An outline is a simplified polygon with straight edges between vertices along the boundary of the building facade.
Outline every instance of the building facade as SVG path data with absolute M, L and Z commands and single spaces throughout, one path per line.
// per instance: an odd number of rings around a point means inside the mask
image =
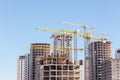
M 29 54 L 25 54 L 25 80 L 31 80 L 29 79 L 30 77 L 30 71 L 29 73 L 30 69 L 30 64 L 28 63 L 30 63 L 29 59 L 30 61 Z
M 30 68 L 30 76 L 29 74 L 30 78 L 29 80 L 38 80 L 38 75 L 39 71 L 38 73 L 38 69 L 37 65 L 40 65 L 38 63 L 40 63 L 42 66 L 44 63 L 44 61 L 42 60 L 39 62 L 38 62 L 39 60 L 37 59 L 40 59 L 44 57 L 48 57 L 46 56 L 50 55 L 50 44 L 44 43 L 35 43 L 31 44 L 30 54 L 29 58 L 30 56 L 30 64 L 29 62 L 30 66 L 29 64 Z
M 89 60 L 89 75 L 90 79 L 88 80 L 102 80 L 101 75 L 101 63 L 105 60 L 110 59 L 112 57 L 111 54 L 112 53 L 111 48 L 111 42 L 109 41 L 104 42 L 100 41 L 94 41 L 96 42 L 91 42 L 88 47 L 88 52 L 89 58 L 88 62 Z
M 110 60 L 106 60 L 103 62 L 101 68 L 102 66 L 102 80 L 120 80 L 120 59 L 108 59 Z
M 17 80 L 25 80 L 25 56 L 19 56 L 17 62 Z

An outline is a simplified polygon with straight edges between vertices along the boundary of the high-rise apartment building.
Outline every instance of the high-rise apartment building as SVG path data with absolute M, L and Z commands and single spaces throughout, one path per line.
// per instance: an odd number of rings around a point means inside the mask
M 25 80 L 25 56 L 19 56 L 17 62 L 17 80 Z
M 104 42 L 100 41 L 94 41 L 96 42 L 92 42 L 88 45 L 88 49 L 89 61 L 89 73 L 90 79 L 88 80 L 102 80 L 101 75 L 102 75 L 101 70 L 101 63 L 105 60 L 110 59 L 112 57 L 111 54 L 112 50 L 111 52 L 111 42 L 109 41 Z
M 30 56 L 29 55 L 30 59 L 29 61 L 30 61 L 29 65 L 30 63 L 29 68 L 30 66 L 30 80 L 37 80 L 38 75 L 37 77 L 38 72 L 38 68 L 37 67 L 38 63 L 40 63 L 42 66 L 44 63 L 44 61 L 42 60 L 39 62 L 38 61 L 40 60 L 37 60 L 48 56 L 49 54 L 50 56 L 50 44 L 44 43 L 33 43 L 32 45 L 31 43 Z
M 115 53 L 115 58 L 120 59 L 120 49 L 117 49 Z
M 101 68 L 102 70 L 101 71 L 102 75 L 102 79 L 100 80 L 120 80 L 120 59 L 108 59 L 110 60 L 105 60 L 102 64 Z
M 31 80 L 29 79 L 30 77 L 30 71 L 29 73 L 30 69 L 30 64 L 28 63 L 30 63 L 29 59 L 30 61 L 29 54 L 25 54 L 25 80 Z
M 29 73 L 30 75 L 29 70 L 29 54 L 24 54 L 26 55 L 20 56 L 18 57 L 17 64 L 17 80 L 29 80 Z

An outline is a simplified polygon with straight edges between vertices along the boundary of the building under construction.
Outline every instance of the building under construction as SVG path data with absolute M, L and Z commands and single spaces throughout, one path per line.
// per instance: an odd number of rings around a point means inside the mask
M 98 38 L 91 35 L 92 33 L 87 31 L 88 27 L 89 29 L 93 29 L 88 26 L 85 25 L 81 27 L 85 28 L 84 29 L 84 31 L 75 30 L 59 29 L 59 30 L 43 28 L 36 28 L 37 30 L 41 30 L 47 32 L 54 32 L 54 33 L 51 38 L 53 39 L 53 46 L 47 43 L 33 43 L 31 44 L 30 53 L 28 57 L 29 58 L 26 63 L 29 64 L 26 66 L 28 66 L 25 71 L 28 70 L 27 77 L 29 77 L 28 80 L 85 80 L 101 80 L 101 63 L 105 60 L 111 58 L 111 42 L 107 41 L 107 39 L 105 38 Z M 81 48 L 77 48 L 78 43 L 77 42 L 77 36 L 79 36 L 83 38 L 84 40 L 84 49 Z M 76 50 L 80 50 L 80 51 L 84 50 L 84 67 L 83 66 L 83 62 L 82 60 L 78 60 L 78 51 Z M 77 24 L 75 24 L 75 26 L 80 26 Z M 93 33 L 93 34 L 97 34 L 98 33 Z M 84 71 L 84 75 L 83 75 L 83 71 Z M 73 23 L 72 25 L 74 25 Z M 82 69 L 84 68 L 84 70 Z M 83 77 L 84 76 L 84 79 Z
M 53 49 L 50 45 L 51 44 L 43 43 L 35 43 L 31 44 L 30 59 L 30 80 L 82 80 L 80 76 L 82 74 L 81 67 L 83 64 L 82 65 L 82 60 L 75 61 L 72 57 L 72 37 L 71 35 L 63 34 L 59 34 L 54 36 L 54 45 Z M 50 51 L 52 50 L 53 52 Z
M 102 77 L 102 67 L 101 69 L 102 65 L 102 64 L 104 61 L 109 59 L 112 58 L 111 54 L 112 56 L 111 52 L 112 53 L 111 49 L 111 45 L 112 45 L 110 41 L 103 42 L 101 41 L 94 41 L 96 42 L 91 42 L 88 47 L 89 49 L 89 60 L 88 58 L 89 62 L 88 65 L 89 63 L 89 80 L 103 80 Z

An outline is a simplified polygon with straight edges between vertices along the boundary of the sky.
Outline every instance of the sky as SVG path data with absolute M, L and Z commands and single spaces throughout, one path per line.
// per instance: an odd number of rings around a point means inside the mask
M 81 30 L 83 28 L 64 25 L 63 26 L 62 22 L 68 22 L 80 24 L 86 24 L 90 26 L 94 27 L 96 32 L 103 32 L 110 33 L 109 39 L 112 43 L 112 54 L 114 58 L 115 50 L 120 47 L 120 40 L 119 36 L 120 32 L 120 0 L 0 0 L 0 56 L 0 79 L 3 80 L 16 80 L 17 78 L 16 73 L 17 75 L 17 58 L 19 55 L 23 55 L 27 53 L 29 53 L 29 49 L 27 48 L 31 43 L 38 42 L 43 42 L 52 43 L 52 40 L 48 37 L 50 37 L 52 33 L 48 33 L 40 31 L 35 30 L 35 27 L 40 26 L 44 26 L 48 28 L 53 28 L 53 27 L 58 29 L 63 28 L 68 28 L 66 29 L 72 28 Z

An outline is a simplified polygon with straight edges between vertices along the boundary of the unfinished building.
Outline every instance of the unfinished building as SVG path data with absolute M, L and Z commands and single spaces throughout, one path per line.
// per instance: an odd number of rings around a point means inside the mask
M 70 35 L 61 34 L 59 35 L 55 35 L 54 40 L 54 48 L 52 53 L 50 52 L 51 50 L 50 44 L 44 43 L 33 43 L 31 46 L 30 61 L 31 59 L 30 68 L 30 80 L 81 80 L 80 74 L 81 75 L 80 69 L 80 65 L 84 65 L 83 64 L 81 64 L 81 60 L 80 63 L 76 64 L 74 63 L 74 59 L 72 57 L 72 36 Z
M 111 48 L 111 42 L 109 41 L 104 42 L 102 41 L 94 41 L 96 42 L 91 42 L 88 47 L 89 49 L 89 53 L 88 51 L 89 57 L 89 75 L 90 79 L 88 80 L 102 80 L 102 76 L 101 78 L 102 73 L 101 66 L 103 65 L 101 65 L 103 61 L 104 61 L 111 58 L 112 57 L 111 54 L 112 53 Z

